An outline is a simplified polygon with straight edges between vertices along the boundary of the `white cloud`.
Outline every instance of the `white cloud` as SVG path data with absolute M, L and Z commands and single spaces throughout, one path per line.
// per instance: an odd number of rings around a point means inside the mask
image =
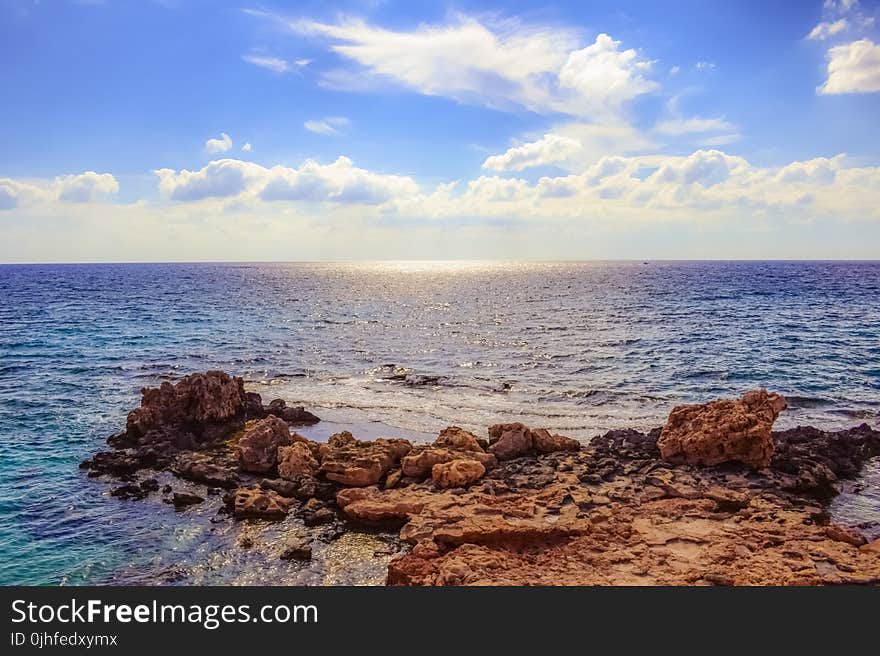
M 118 183 L 114 176 L 108 173 L 100 174 L 93 171 L 88 171 L 81 174 L 64 176 L 56 178 L 55 185 L 60 200 L 70 202 L 93 202 L 104 199 L 113 194 L 117 193 L 119 189 Z
M 654 128 L 658 133 L 669 136 L 678 136 L 697 133 L 728 131 L 736 129 L 736 127 L 722 118 L 710 118 L 692 117 L 690 118 L 678 118 L 659 121 Z
M 695 68 L 700 71 L 705 71 L 714 69 L 716 66 L 714 63 L 705 61 L 700 61 L 695 64 Z
M 817 93 L 824 94 L 863 93 L 880 92 L 880 46 L 867 39 L 863 39 L 851 43 L 834 47 L 828 51 L 828 63 L 827 67 L 828 77 L 824 84 L 817 89 Z
M 481 168 L 502 171 L 519 171 L 530 167 L 564 163 L 569 161 L 580 153 L 582 149 L 580 142 L 574 139 L 554 134 L 546 134 L 540 140 L 510 148 L 504 154 L 487 157 Z
M 283 74 L 296 71 L 310 64 L 312 60 L 306 59 L 297 59 L 292 62 L 279 58 L 254 54 L 242 55 L 242 60 L 253 65 L 272 71 L 278 74 Z
M 341 129 L 351 124 L 348 118 L 342 117 L 326 117 L 319 120 L 309 120 L 304 123 L 304 128 L 309 131 L 327 136 L 337 136 L 341 134 Z
M 680 67 L 676 65 L 677 66 L 672 66 L 669 70 L 669 74 L 675 75 L 679 73 L 681 69 L 680 68 Z
M 250 142 L 246 142 L 246 143 L 242 145 L 241 150 L 243 152 L 247 152 L 247 153 L 251 152 L 253 148 L 251 143 Z
M 418 193 L 419 187 L 410 177 L 380 174 L 353 166 L 352 160 L 340 156 L 334 163 L 324 165 L 309 159 L 296 169 L 280 166 L 268 169 L 254 163 L 231 159 L 216 160 L 197 171 L 165 169 L 156 170 L 160 192 L 169 199 L 179 201 L 199 201 L 211 198 L 236 198 L 241 201 L 299 201 L 362 204 L 380 204 L 393 198 L 410 196 Z
M 824 40 L 843 31 L 848 27 L 848 21 L 844 18 L 831 22 L 821 22 L 814 27 L 808 35 L 807 38 L 813 40 Z
M 579 48 L 579 36 L 572 30 L 556 26 L 529 26 L 517 20 L 484 22 L 472 17 L 459 15 L 446 24 L 422 25 L 410 31 L 385 29 L 371 25 L 361 20 L 349 19 L 333 24 L 305 21 L 286 22 L 290 30 L 329 39 L 334 52 L 362 67 L 360 71 L 338 70 L 324 72 L 323 84 L 339 88 L 362 89 L 369 76 L 390 81 L 423 94 L 445 96 L 461 102 L 503 109 L 521 107 L 540 113 L 563 113 L 581 118 L 619 111 L 621 104 L 658 87 L 646 77 L 652 62 L 641 59 L 635 49 L 621 50 L 619 42 L 601 33 L 590 46 Z
M 220 138 L 214 138 L 208 139 L 205 143 L 205 151 L 210 154 L 214 154 L 228 151 L 232 148 L 233 142 L 229 135 L 222 132 Z
M 781 169 L 777 175 L 779 182 L 818 185 L 830 185 L 835 181 L 837 173 L 841 168 L 845 155 L 839 155 L 833 158 L 817 158 L 810 160 L 792 163 Z
M 99 174 L 93 171 L 87 171 L 80 174 L 60 176 L 50 181 L 30 181 L 26 182 L 9 178 L 0 178 L 0 211 L 55 202 L 72 203 L 92 203 L 105 200 L 119 191 L 119 185 L 114 176 L 108 173 Z
M 25 183 L 8 178 L 0 178 L 0 210 L 13 209 L 36 201 L 46 196 L 46 191 L 34 185 Z

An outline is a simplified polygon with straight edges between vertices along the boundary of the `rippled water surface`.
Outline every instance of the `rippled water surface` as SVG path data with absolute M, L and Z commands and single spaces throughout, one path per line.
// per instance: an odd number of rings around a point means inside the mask
M 708 400 L 762 385 L 788 395 L 790 406 L 777 423 L 782 427 L 805 423 L 827 428 L 877 423 L 880 410 L 880 263 L 713 263 L 683 262 L 540 264 L 452 263 L 56 265 L 0 266 L 0 583 L 93 582 L 155 580 L 213 582 L 261 580 L 241 550 L 226 550 L 221 528 L 192 522 L 166 505 L 106 499 L 107 485 L 84 478 L 76 465 L 122 427 L 127 410 L 138 404 L 140 387 L 215 367 L 240 375 L 265 397 L 305 403 L 330 421 L 313 429 L 318 438 L 344 425 L 364 436 L 388 433 L 419 438 L 454 422 L 479 431 L 499 420 L 519 420 L 585 438 L 609 428 L 659 426 L 673 404 Z M 312 573 L 285 563 L 271 574 L 278 581 L 367 582 L 372 572 Z M 355 554 L 382 548 L 368 541 L 352 545 Z

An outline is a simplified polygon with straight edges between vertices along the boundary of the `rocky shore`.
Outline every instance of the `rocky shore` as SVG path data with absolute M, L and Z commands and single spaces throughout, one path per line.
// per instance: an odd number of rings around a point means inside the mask
M 320 420 L 306 409 L 275 400 L 265 406 L 259 394 L 245 391 L 242 380 L 214 370 L 143 391 L 141 406 L 129 413 L 125 431 L 108 439 L 110 447 L 80 465 L 90 476 L 112 480 L 111 495 L 136 501 L 154 496 L 184 511 L 220 494 L 224 502 L 216 521 L 274 521 L 294 515 L 311 531 L 310 538 L 285 543 L 281 558 L 308 561 L 314 540 L 331 541 L 349 533 L 370 530 L 394 531 L 408 548 L 389 562 L 387 583 L 409 585 L 689 585 L 880 584 L 880 525 L 843 526 L 832 522 L 827 509 L 842 481 L 856 477 L 867 460 L 880 455 L 880 433 L 866 425 L 829 433 L 808 426 L 774 433 L 771 426 L 787 404 L 783 397 L 759 389 L 740 398 L 673 408 L 665 426 L 647 433 L 619 429 L 594 438 L 588 444 L 518 423 L 492 425 L 484 438 L 457 427 L 445 428 L 430 445 L 386 437 L 363 442 L 348 432 L 335 433 L 325 442 L 310 441 L 295 430 Z M 186 489 L 157 482 L 157 471 L 188 482 Z

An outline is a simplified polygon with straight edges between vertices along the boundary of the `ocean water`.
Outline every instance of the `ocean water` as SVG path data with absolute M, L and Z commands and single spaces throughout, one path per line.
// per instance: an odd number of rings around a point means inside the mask
M 327 563 L 335 550 L 348 549 L 362 565 L 328 572 L 319 549 L 314 567 L 273 561 L 271 543 L 297 527 L 211 524 L 219 498 L 182 514 L 153 500 L 130 502 L 108 497 L 108 483 L 87 479 L 76 466 L 123 427 L 127 411 L 138 404 L 140 388 L 216 367 L 244 377 L 249 389 L 305 405 L 327 420 L 310 431 L 316 439 L 345 427 L 366 438 L 380 435 L 430 439 L 441 428 L 454 423 L 480 432 L 497 421 L 522 421 L 584 439 L 610 428 L 658 426 L 678 402 L 701 402 L 762 386 L 786 394 L 791 404 L 776 426 L 807 424 L 828 428 L 880 423 L 880 263 L 808 262 L 609 262 L 585 263 L 392 262 L 301 264 L 157 264 L 0 266 L 0 584 L 144 582 L 194 583 L 257 582 L 354 583 L 376 581 L 386 556 L 376 541 L 326 546 Z M 230 547 L 247 530 L 268 546 L 253 551 Z

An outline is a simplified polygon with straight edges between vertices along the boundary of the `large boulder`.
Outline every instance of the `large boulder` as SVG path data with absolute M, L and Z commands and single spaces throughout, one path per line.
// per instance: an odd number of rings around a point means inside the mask
M 486 470 L 484 466 L 477 460 L 456 459 L 446 463 L 440 463 L 433 466 L 432 471 L 432 479 L 439 488 L 462 487 L 466 487 L 480 479 L 485 474 Z
M 719 400 L 699 405 L 679 405 L 672 410 L 657 442 L 663 458 L 670 462 L 709 466 L 729 461 L 740 461 L 757 468 L 768 467 L 773 454 L 774 447 L 771 431 L 773 423 L 787 404 L 783 396 L 763 390 L 755 390 L 746 393 L 739 400 Z
M 498 424 L 491 426 L 488 430 L 490 437 L 490 444 L 489 449 L 500 460 L 508 460 L 523 455 L 532 448 L 532 439 L 531 430 L 522 423 L 517 422 L 505 424 Z
M 246 471 L 257 473 L 265 473 L 272 472 L 278 466 L 278 453 L 279 447 L 288 446 L 292 441 L 288 424 L 274 415 L 270 415 L 249 427 L 237 443 L 237 449 L 241 468 Z
M 435 447 L 477 452 L 483 452 L 484 448 L 480 443 L 480 439 L 471 433 L 457 426 L 451 426 L 442 430 L 438 437 L 434 443 Z
M 218 439 L 241 427 L 246 414 L 247 400 L 241 378 L 231 377 L 220 370 L 188 375 L 175 384 L 164 382 L 157 388 L 143 388 L 140 407 L 130 412 L 127 419 L 126 438 L 132 441 L 141 441 L 151 433 L 163 435 L 190 434 L 200 442 Z
M 277 456 L 278 462 L 278 476 L 289 481 L 299 480 L 302 475 L 313 475 L 317 473 L 319 465 L 307 443 L 300 441 L 296 441 L 289 446 L 282 446 L 278 448 Z
M 325 447 L 321 451 L 321 470 L 327 479 L 345 486 L 360 487 L 374 485 L 413 448 L 408 440 L 379 438 L 371 442 L 361 442 L 354 439 L 349 432 L 332 436 Z

